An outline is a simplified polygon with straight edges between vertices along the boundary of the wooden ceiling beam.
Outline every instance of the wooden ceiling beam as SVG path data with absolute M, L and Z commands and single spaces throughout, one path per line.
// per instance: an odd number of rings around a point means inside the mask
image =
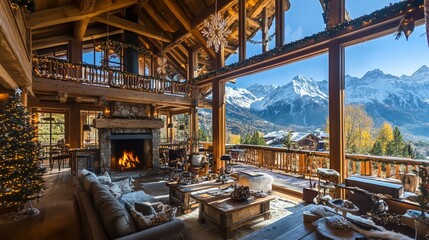
M 82 20 L 86 18 L 90 18 L 105 13 L 114 11 L 134 5 L 138 3 L 138 0 L 117 0 L 113 1 L 109 0 L 97 0 L 92 10 L 87 12 L 82 12 L 80 8 L 75 5 L 69 5 L 56 8 L 48 9 L 44 10 L 36 11 L 27 17 L 27 21 L 28 25 L 31 29 L 36 29 L 60 24 Z
M 95 5 L 96 0 L 77 0 L 77 5 L 81 11 L 86 12 L 93 10 L 93 9 Z
M 33 50 L 37 50 L 49 48 L 66 44 L 70 40 L 76 39 L 73 36 L 69 35 L 59 35 L 53 37 L 38 39 L 34 39 L 32 42 L 32 48 Z M 84 37 L 81 41 L 87 41 L 92 39 L 96 39 L 105 37 L 108 35 L 110 36 L 118 34 L 123 32 L 123 30 L 121 29 L 116 30 L 108 32 L 107 34 L 106 29 L 107 28 L 101 27 L 97 27 L 95 28 L 91 28 L 87 30 Z
M 114 26 L 132 32 L 155 39 L 160 40 L 166 42 L 171 42 L 171 39 L 167 36 L 161 36 L 161 34 L 157 31 L 153 29 L 143 26 L 141 24 L 133 22 L 113 15 L 103 14 L 102 15 L 93 17 L 93 20 Z
M 148 15 L 165 31 L 173 33 L 175 31 L 171 25 L 161 16 L 159 14 L 149 2 L 148 4 L 146 4 L 144 8 L 143 8 Z M 141 13 L 141 12 L 142 11 L 138 12 Z
M 187 31 L 191 33 L 195 40 L 201 44 L 206 52 L 214 59 L 216 58 L 216 55 L 213 49 L 207 47 L 205 38 L 202 35 L 197 29 L 193 29 L 191 21 L 187 16 L 185 12 L 178 3 L 174 0 L 164 0 L 164 2 Z
M 37 50 L 49 48 L 53 47 L 67 44 L 68 42 L 69 41 L 74 39 L 74 37 L 70 35 L 57 35 L 59 36 L 47 37 L 49 38 L 36 39 L 32 41 L 32 48 L 33 50 Z
M 179 74 L 183 76 L 182 77 L 186 76 L 186 72 L 184 67 L 182 67 L 180 63 L 175 60 L 177 59 L 173 59 L 175 58 L 170 54 L 172 53 L 166 53 L 165 56 L 167 57 L 168 61 L 169 64 L 172 65 Z
M 201 14 L 195 17 L 192 21 L 192 27 L 193 29 L 198 28 L 198 29 L 202 27 L 205 19 L 207 19 L 209 16 L 215 12 L 215 3 L 213 3 Z M 232 8 L 235 4 L 236 5 L 238 0 L 218 0 L 217 5 L 217 11 L 221 13 L 228 9 Z
M 91 18 L 85 18 L 85 19 L 74 22 L 74 36 L 75 40 L 80 41 L 82 41 L 85 36 L 85 33 L 89 23 L 90 19 Z

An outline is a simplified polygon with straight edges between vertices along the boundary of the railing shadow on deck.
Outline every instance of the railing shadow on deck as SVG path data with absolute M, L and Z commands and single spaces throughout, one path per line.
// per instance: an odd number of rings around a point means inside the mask
M 63 60 L 38 57 L 33 57 L 33 76 L 58 80 L 74 82 L 96 86 L 106 87 L 110 87 L 136 90 L 155 93 L 170 94 L 189 97 L 192 90 L 191 85 L 185 82 L 173 81 L 155 77 L 129 73 L 109 68 L 87 64 L 76 64 Z

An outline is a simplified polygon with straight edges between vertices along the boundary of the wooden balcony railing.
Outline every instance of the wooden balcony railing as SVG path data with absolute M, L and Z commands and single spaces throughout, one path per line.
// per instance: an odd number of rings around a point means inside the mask
M 330 156 L 328 152 L 301 150 L 289 150 L 285 148 L 277 147 L 258 146 L 254 145 L 236 144 L 238 145 L 227 145 L 227 152 L 233 155 L 234 161 L 269 169 L 283 170 L 287 173 L 296 174 L 302 176 L 316 176 L 316 169 L 320 167 L 329 168 Z M 410 173 L 422 165 L 429 165 L 429 160 L 401 158 L 395 157 L 377 156 L 354 154 L 346 154 L 346 158 L 348 169 L 347 176 L 358 174 L 368 176 L 374 176 L 382 178 L 386 178 L 401 179 L 401 175 Z M 208 147 L 210 144 L 206 142 L 204 144 Z
M 157 93 L 164 93 L 185 96 L 189 97 L 192 90 L 190 85 L 182 82 L 174 81 L 148 76 L 123 72 L 121 71 L 88 64 L 74 64 L 66 61 L 55 59 L 35 57 L 33 60 L 33 76 L 66 81 L 70 81 L 97 86 L 111 87 L 136 90 Z

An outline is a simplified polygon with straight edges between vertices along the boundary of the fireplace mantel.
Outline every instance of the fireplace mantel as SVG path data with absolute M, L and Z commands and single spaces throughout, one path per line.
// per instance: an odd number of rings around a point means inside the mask
M 141 128 L 156 129 L 163 128 L 164 126 L 164 122 L 160 120 L 153 120 L 131 119 L 114 119 L 100 118 L 96 118 L 98 119 L 94 119 L 93 126 L 96 128 Z

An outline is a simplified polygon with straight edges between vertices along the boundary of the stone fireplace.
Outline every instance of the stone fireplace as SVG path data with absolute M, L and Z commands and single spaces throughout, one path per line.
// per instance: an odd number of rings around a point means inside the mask
M 136 104 L 116 102 L 112 105 L 112 116 L 108 118 L 99 118 L 94 120 L 94 127 L 98 128 L 100 153 L 100 162 L 102 171 L 114 172 L 118 172 L 137 169 L 146 169 L 159 167 L 159 150 L 160 128 L 164 125 L 163 121 L 148 118 L 148 110 L 149 106 L 141 104 Z

